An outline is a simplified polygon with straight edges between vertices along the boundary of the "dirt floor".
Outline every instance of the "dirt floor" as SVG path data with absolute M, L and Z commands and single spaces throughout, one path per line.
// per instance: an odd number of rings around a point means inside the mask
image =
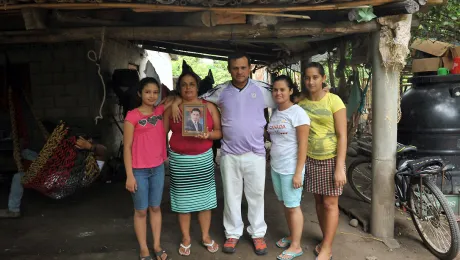
M 26 190 L 23 202 L 23 218 L 14 220 L 0 220 L 0 259 L 4 260 L 67 259 L 71 260 L 84 259 L 137 259 L 137 244 L 133 229 L 133 217 L 132 202 L 129 194 L 124 188 L 124 183 L 101 183 L 63 200 L 55 201 L 47 198 L 31 190 Z M 403 216 L 398 217 L 396 228 L 397 239 L 401 245 L 400 249 L 390 250 L 382 243 L 372 238 L 360 228 L 354 228 L 349 225 L 349 217 L 342 212 L 334 246 L 334 259 L 365 259 L 369 256 L 374 256 L 378 259 L 408 259 L 426 260 L 436 259 L 423 246 L 411 223 Z M 249 259 L 274 259 L 282 251 L 275 246 L 276 240 L 286 235 L 287 227 L 284 219 L 282 205 L 277 202 L 270 179 L 266 179 L 265 214 L 268 227 L 267 240 L 270 252 L 265 256 L 255 256 L 247 233 L 241 240 L 234 255 L 228 255 L 221 252 L 210 254 L 199 244 L 200 238 L 199 227 L 195 215 L 192 227 L 192 254 L 188 259 Z M 305 194 L 302 205 L 305 218 L 303 237 L 304 255 L 297 259 L 315 260 L 312 251 L 315 245 L 321 239 L 320 232 L 314 209 L 313 197 L 309 194 Z M 169 252 L 173 259 L 186 259 L 176 254 L 181 237 L 175 214 L 170 211 L 168 189 L 166 185 L 162 204 L 163 218 L 162 246 Z M 218 187 L 218 208 L 213 211 L 212 234 L 215 240 L 222 246 L 224 238 L 222 222 L 223 201 L 220 174 L 217 168 L 216 175 Z M 9 183 L 0 183 L 0 206 L 6 206 Z M 246 215 L 246 204 L 243 204 L 243 214 Z

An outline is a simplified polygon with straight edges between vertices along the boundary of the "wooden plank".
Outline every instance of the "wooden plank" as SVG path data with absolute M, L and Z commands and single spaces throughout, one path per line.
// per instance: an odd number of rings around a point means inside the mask
M 282 17 L 300 19 L 305 19 L 309 20 L 311 19 L 310 16 L 302 15 L 289 14 L 279 13 L 274 13 L 256 12 L 246 12 L 240 11 L 242 12 L 237 11 L 232 13 L 239 14 L 257 15 L 260 16 L 267 16 Z
M 427 0 L 427 4 L 430 5 L 440 5 L 445 4 L 443 3 L 447 0 Z
M 149 18 L 148 17 L 149 24 L 153 24 L 157 26 L 177 26 L 200 27 L 210 27 L 219 25 L 236 24 L 246 24 L 246 14 L 239 14 L 225 13 L 221 12 L 217 13 L 209 11 L 201 11 L 199 12 L 190 12 L 186 13 L 168 12 L 156 13 Z M 145 21 L 145 19 L 140 19 L 141 21 Z
M 268 27 L 248 25 L 226 25 L 211 27 L 198 27 L 191 30 L 190 27 L 114 27 L 100 28 L 96 27 L 86 28 L 71 28 L 48 31 L 41 33 L 32 33 L 25 31 L 7 32 L 9 31 L 0 32 L 0 44 L 24 43 L 37 42 L 48 43 L 70 41 L 78 41 L 101 38 L 102 33 L 105 29 L 105 35 L 109 38 L 123 40 L 148 40 L 152 41 L 159 40 L 171 41 L 178 40 L 189 41 L 224 40 L 266 38 L 285 38 L 298 36 L 315 35 L 340 35 L 371 32 L 379 29 L 380 25 L 374 20 L 369 22 L 356 24 L 351 22 L 344 22 L 326 25 L 321 23 L 311 22 L 295 22 L 280 24 Z
M 133 24 L 127 22 L 110 20 L 81 16 L 77 14 L 65 13 L 56 10 L 53 14 L 53 18 L 62 23 L 66 23 L 83 24 L 87 25 L 104 26 L 132 26 Z
M 21 9 L 22 15 L 23 17 L 26 30 L 39 30 L 46 29 L 46 25 L 45 21 L 46 15 L 46 10 L 34 8 L 24 8 L 26 9 Z
M 127 9 L 151 11 L 176 12 L 191 12 L 206 11 L 229 12 L 235 11 L 258 12 L 273 12 L 277 13 L 281 12 L 310 11 L 335 10 L 355 8 L 363 6 L 377 6 L 393 2 L 398 2 L 398 0 L 360 0 L 358 1 L 312 5 L 278 6 L 268 6 L 252 5 L 237 7 L 222 7 L 188 6 L 172 5 L 150 4 L 128 3 L 38 3 L 24 4 L 6 5 L 1 8 L 1 10 L 10 10 L 26 8 L 66 9 L 105 9 L 109 8 L 114 9 Z
M 217 12 L 213 12 L 212 15 L 212 26 L 222 25 L 235 24 L 246 24 L 246 14 L 240 13 L 235 13 Z
M 187 44 L 171 42 L 159 41 L 150 41 L 143 44 L 143 46 L 153 46 L 161 48 L 169 49 L 173 49 L 179 51 L 183 51 L 199 53 L 205 53 L 218 56 L 226 57 L 237 49 L 241 50 L 251 56 L 251 58 L 263 60 L 269 60 L 273 59 L 274 55 L 273 54 L 273 50 L 266 50 L 262 54 L 259 50 L 259 52 L 255 52 L 249 49 L 243 48 L 237 48 L 230 46 L 226 48 L 217 48 L 205 42 L 196 42 L 193 44 Z
M 192 13 L 182 14 L 182 17 L 177 19 L 181 25 L 188 26 L 204 26 L 208 27 L 220 25 L 239 24 L 246 24 L 246 14 L 241 14 L 223 13 L 221 12 L 217 13 L 215 12 L 205 11 L 203 12 L 196 12 Z

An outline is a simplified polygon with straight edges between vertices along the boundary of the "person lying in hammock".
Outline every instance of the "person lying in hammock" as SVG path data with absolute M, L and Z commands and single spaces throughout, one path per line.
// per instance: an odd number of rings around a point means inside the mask
M 78 149 L 92 151 L 97 162 L 99 169 L 100 170 L 101 170 L 105 162 L 105 157 L 107 149 L 104 145 L 93 143 L 92 139 L 87 140 L 81 136 L 77 139 L 75 147 Z
M 21 215 L 20 209 L 21 201 L 23 194 L 23 187 L 20 179 L 24 176 L 24 172 L 19 172 L 14 174 L 11 185 L 9 196 L 8 205 L 8 209 L 0 209 L 0 218 L 19 218 Z M 107 149 L 104 145 L 93 143 L 91 139 L 86 139 L 80 136 L 75 143 L 75 147 L 80 150 L 93 151 L 99 170 L 101 170 L 103 166 L 105 161 L 105 157 Z M 24 170 L 26 171 L 32 162 L 38 157 L 38 153 L 28 149 L 24 149 L 21 153 L 21 157 L 23 158 Z

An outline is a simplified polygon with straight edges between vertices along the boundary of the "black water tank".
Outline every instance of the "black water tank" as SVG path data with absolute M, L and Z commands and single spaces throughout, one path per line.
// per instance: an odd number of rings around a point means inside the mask
M 398 126 L 398 142 L 406 144 L 410 144 L 418 147 L 418 156 L 425 156 L 438 155 L 443 157 L 447 161 L 456 165 L 456 168 L 453 173 L 453 183 L 447 182 L 443 187 L 443 193 L 460 193 L 460 75 L 448 75 L 446 76 L 425 76 L 413 77 L 411 80 L 413 87 L 403 95 L 401 102 L 401 109 L 402 117 Z

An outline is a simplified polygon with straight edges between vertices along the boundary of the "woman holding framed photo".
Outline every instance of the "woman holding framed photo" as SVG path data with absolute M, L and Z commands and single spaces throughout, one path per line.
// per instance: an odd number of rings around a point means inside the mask
M 217 207 L 216 188 L 214 174 L 213 151 L 212 152 L 213 141 L 222 138 L 220 115 L 215 105 L 198 98 L 198 88 L 200 79 L 193 71 L 185 71 L 179 76 L 177 88 L 182 100 L 181 114 L 183 115 L 181 122 L 174 122 L 171 109 L 165 110 L 165 129 L 167 134 L 171 129 L 172 133 L 170 141 L 169 157 L 170 169 L 170 185 L 171 207 L 173 212 L 177 212 L 182 235 L 182 239 L 179 249 L 179 254 L 183 256 L 190 256 L 191 240 L 190 231 L 191 213 L 197 212 L 202 234 L 202 245 L 206 247 L 209 252 L 214 253 L 218 251 L 219 247 L 212 239 L 209 233 L 211 221 L 211 210 Z

